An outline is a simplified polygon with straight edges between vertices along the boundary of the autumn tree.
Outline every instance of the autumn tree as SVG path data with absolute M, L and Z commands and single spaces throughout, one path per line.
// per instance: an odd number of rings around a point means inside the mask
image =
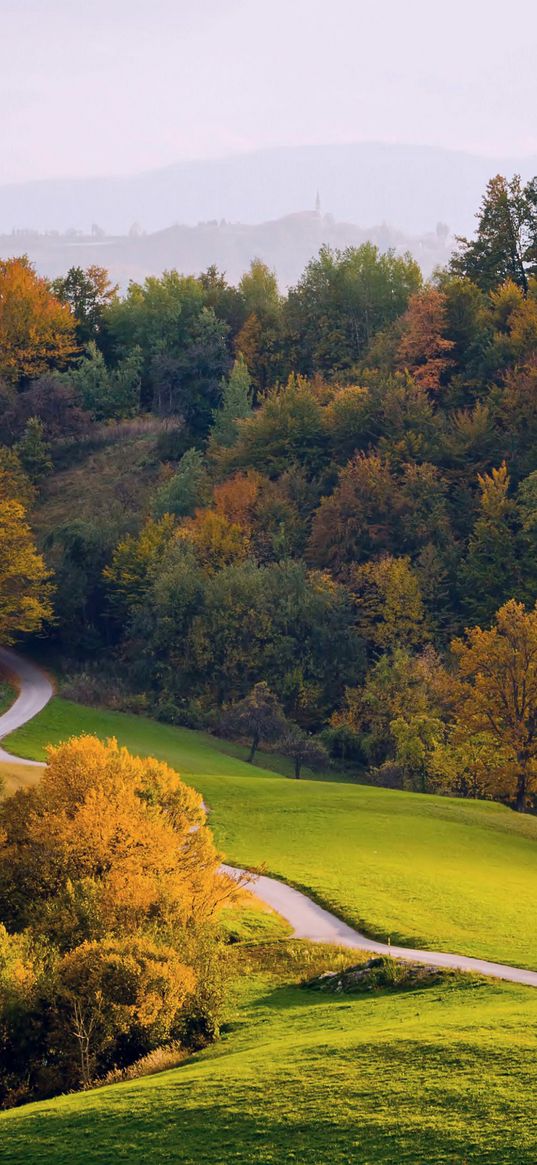
M 277 698 L 270 690 L 264 681 L 256 684 L 244 699 L 230 706 L 225 710 L 221 723 L 225 731 L 249 738 L 251 742 L 248 762 L 253 763 L 255 755 L 261 743 L 271 743 L 279 739 L 285 731 L 286 723 L 282 708 Z
M 441 661 L 432 648 L 428 647 L 419 655 L 413 655 L 407 650 L 398 647 L 392 652 L 383 654 L 370 670 L 361 686 L 347 688 L 342 709 L 332 715 L 332 728 L 344 727 L 360 736 L 364 755 L 375 766 L 395 759 L 397 730 L 394 734 L 394 725 L 399 726 L 399 739 L 404 747 L 416 744 L 416 739 L 423 744 L 423 734 L 429 732 L 429 726 L 434 720 L 434 729 L 447 714 L 450 703 L 450 685 Z
M 428 287 L 414 294 L 411 298 L 408 306 L 400 321 L 402 333 L 397 350 L 397 362 L 400 368 L 408 370 L 415 381 L 425 389 L 434 393 L 439 391 L 453 362 L 451 356 L 455 342 L 447 337 L 447 309 L 445 297 L 438 289 Z
M 56 972 L 55 1016 L 51 1024 L 54 1038 L 62 1045 L 64 1057 L 77 1063 L 78 1084 L 86 1087 L 107 1069 L 138 1058 L 169 1041 L 177 1025 L 181 1010 L 188 996 L 193 993 L 196 981 L 194 972 L 171 946 L 159 945 L 146 936 L 129 937 L 102 941 L 87 941 L 62 956 Z
M 119 542 L 113 553 L 111 562 L 104 568 L 103 577 L 107 586 L 111 605 L 115 612 L 123 615 L 142 602 L 149 588 L 156 567 L 163 559 L 175 535 L 175 524 L 172 516 L 166 512 L 161 518 L 148 520 L 138 535 L 128 535 Z
M 106 744 L 88 735 L 48 749 L 48 762 L 40 783 L 29 791 L 20 791 L 3 803 L 0 809 L 3 842 L 0 852 L 0 878 L 3 920 L 13 931 L 29 927 L 46 932 L 59 948 L 67 950 L 84 941 L 98 941 L 106 934 L 120 938 L 147 928 L 184 927 L 202 922 L 216 910 L 223 884 L 201 797 L 182 782 L 177 774 L 161 761 L 134 757 L 112 740 Z
M 51 617 L 49 573 L 42 556 L 37 552 L 32 532 L 27 522 L 25 505 L 13 495 L 12 480 L 6 470 L 0 469 L 0 642 L 11 643 L 16 633 L 38 631 L 44 620 Z
M 244 561 L 248 556 L 250 545 L 249 536 L 242 525 L 229 520 L 222 512 L 212 508 L 196 510 L 194 516 L 183 521 L 176 534 L 178 543 L 192 548 L 197 561 L 208 574 L 213 574 L 227 566 Z
M 427 627 L 419 579 L 408 558 L 386 555 L 356 567 L 350 577 L 349 586 L 355 598 L 357 614 L 357 626 L 360 633 L 373 649 L 392 650 L 397 646 L 411 648 L 423 645 L 427 638 Z
M 27 257 L 0 260 L 0 375 L 15 385 L 25 385 L 51 368 L 65 366 L 76 350 L 75 322 L 68 307 L 57 299 L 51 291 L 47 280 L 37 275 Z
M 453 641 L 452 649 L 458 665 L 457 724 L 462 740 L 483 732 L 490 734 L 503 753 L 508 752 L 511 761 L 509 798 L 518 811 L 524 812 L 536 787 L 537 765 L 537 608 L 527 610 L 523 604 L 511 599 L 497 612 L 493 626 L 486 631 L 478 627 L 467 630 L 464 638 Z
M 224 899 L 236 893 L 236 883 L 221 872 L 201 797 L 165 764 L 152 758 L 137 759 L 113 742 L 85 736 L 48 749 L 48 764 L 38 785 L 4 800 L 0 807 L 0 917 L 12 933 L 0 923 L 0 1094 L 4 1102 L 32 1098 L 88 1084 L 110 1069 L 125 1067 L 157 1046 L 180 1039 L 185 1047 L 198 1047 L 218 1033 L 227 960 L 219 936 L 217 914 Z
M 492 733 L 485 731 L 470 735 L 456 726 L 450 733 L 436 740 L 427 758 L 427 778 L 430 791 L 468 798 L 495 799 L 504 800 L 509 794 L 512 777 L 512 765 L 509 750 L 500 746 Z

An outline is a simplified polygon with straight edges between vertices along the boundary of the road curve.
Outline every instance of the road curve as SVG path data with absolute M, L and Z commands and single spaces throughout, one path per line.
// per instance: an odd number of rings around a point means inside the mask
M 295 937 L 367 951 L 372 954 L 389 954 L 398 959 L 488 976 L 537 988 L 537 972 L 495 963 L 462 955 L 389 945 L 369 939 L 300 892 L 277 880 L 263 875 L 249 882 L 248 889 L 287 920 L 292 927 Z M 53 687 L 47 676 L 38 668 L 9 649 L 0 647 L 0 671 L 14 678 L 19 688 L 19 695 L 9 710 L 0 716 L 0 739 L 32 719 L 48 702 L 53 694 Z M 10 755 L 0 747 L 0 761 L 25 764 L 40 764 Z M 223 870 L 235 879 L 252 878 L 248 872 L 224 865 Z
M 295 937 L 363 950 L 375 955 L 390 955 L 395 958 L 407 961 L 483 975 L 530 986 L 537 987 L 537 972 L 495 963 L 461 955 L 389 945 L 368 938 L 316 903 L 300 892 L 277 880 L 266 876 L 258 876 L 246 888 L 275 910 L 288 921 L 293 928 Z M 228 866 L 222 866 L 223 870 L 235 879 L 251 877 L 247 872 Z
M 0 673 L 4 673 L 14 680 L 19 690 L 19 694 L 13 705 L 0 717 L 0 740 L 29 721 L 43 709 L 53 695 L 53 686 L 44 672 L 30 662 L 20 657 L 9 649 L 0 647 Z M 39 763 L 12 756 L 0 747 L 0 761 L 30 765 Z

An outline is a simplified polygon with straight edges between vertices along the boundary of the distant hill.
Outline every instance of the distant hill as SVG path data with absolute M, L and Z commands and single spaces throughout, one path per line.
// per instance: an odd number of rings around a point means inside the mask
M 125 234 L 136 221 L 148 232 L 161 231 L 172 223 L 194 224 L 212 219 L 246 223 L 266 222 L 315 205 L 316 191 L 320 192 L 322 207 L 338 220 L 365 225 L 386 222 L 414 235 L 435 229 L 438 220 L 447 223 L 454 232 L 469 232 L 487 179 L 496 172 L 511 174 L 517 170 L 528 177 L 537 172 L 537 158 L 487 158 L 431 147 L 363 143 L 346 145 L 287 147 L 204 161 L 187 161 L 159 170 L 121 178 L 108 177 L 79 180 L 66 179 L 0 186 L 0 233 L 8 233 L 14 228 L 62 231 L 72 228 L 88 231 L 95 222 L 109 235 Z
M 124 288 L 131 278 L 138 281 L 151 274 L 160 275 L 164 269 L 174 267 L 183 272 L 197 274 L 214 264 L 225 273 L 231 282 L 237 282 L 254 257 L 260 257 L 276 272 L 282 289 L 296 282 L 307 263 L 324 244 L 341 249 L 370 240 L 383 251 L 391 247 L 400 252 L 411 250 L 427 276 L 436 265 L 445 263 L 449 255 L 451 241 L 443 230 L 413 237 L 383 225 L 367 229 L 348 223 L 335 221 L 332 216 L 311 211 L 289 215 L 255 225 L 212 221 L 194 226 L 174 226 L 151 234 L 114 236 L 66 234 L 60 235 L 23 232 L 0 237 L 0 258 L 27 252 L 40 273 L 52 278 L 63 273 L 72 265 L 88 266 L 95 263 L 107 267 L 115 280 Z

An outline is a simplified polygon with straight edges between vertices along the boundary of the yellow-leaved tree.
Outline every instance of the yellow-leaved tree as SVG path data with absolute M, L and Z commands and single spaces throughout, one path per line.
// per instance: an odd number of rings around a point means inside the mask
M 201 796 L 182 782 L 177 773 L 157 759 L 134 757 L 112 740 L 105 743 L 90 735 L 48 749 L 48 765 L 37 787 L 17 793 L 0 804 L 0 1101 L 4 1105 L 88 1084 L 111 1069 L 122 1069 L 165 1043 L 197 1048 L 219 1033 L 229 961 L 217 927 L 218 906 L 237 891 L 236 883 L 221 872 Z
M 76 321 L 68 306 L 62 303 L 52 294 L 48 281 L 37 275 L 27 257 L 0 260 L 0 375 L 10 383 L 18 385 L 40 376 L 50 368 L 64 365 L 76 351 L 75 327 Z
M 4 843 L 0 850 L 0 893 L 3 921 L 14 931 L 30 926 L 42 930 L 46 919 L 46 932 L 60 948 L 68 949 L 80 941 L 98 939 L 104 934 L 126 936 L 146 927 L 181 928 L 203 923 L 214 914 L 228 883 L 221 873 L 201 796 L 183 782 L 171 767 L 152 758 L 136 758 L 112 740 L 105 744 L 94 736 L 82 736 L 47 750 L 48 762 L 40 783 L 30 791 L 19 791 L 0 807 L 0 827 L 4 832 Z
M 0 643 L 10 643 L 17 632 L 31 632 L 39 629 L 44 619 L 51 617 L 50 590 L 49 575 L 43 558 L 37 551 L 31 529 L 26 519 L 26 509 L 18 494 L 18 489 L 14 476 L 0 466 Z
M 467 631 L 464 639 L 455 640 L 451 646 L 458 663 L 458 682 L 456 709 L 458 738 L 464 740 L 483 732 L 500 747 L 504 761 L 502 768 L 502 787 L 495 791 L 495 796 L 506 795 L 520 812 L 527 808 L 530 795 L 537 789 L 537 607 L 527 611 L 523 604 L 511 599 L 500 608 L 490 629 L 473 628 Z

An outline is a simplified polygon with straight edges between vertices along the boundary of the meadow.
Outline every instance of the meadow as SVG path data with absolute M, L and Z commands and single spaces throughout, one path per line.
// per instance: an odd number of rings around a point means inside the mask
M 203 793 L 210 810 L 210 821 L 221 849 L 230 862 L 273 873 L 300 888 L 372 936 L 402 944 L 448 950 L 537 969 L 537 925 L 533 904 L 537 896 L 537 818 L 516 814 L 497 803 L 468 801 L 400 792 L 334 781 L 293 780 L 248 764 L 223 749 L 220 742 L 204 734 L 163 725 L 145 718 L 87 708 L 56 698 L 38 717 L 7 739 L 6 746 L 15 753 L 36 759 L 44 758 L 44 745 L 83 732 L 95 732 L 102 737 L 115 736 L 135 753 L 153 755 L 166 760 Z M 260 754 L 260 763 L 273 762 Z
M 309 955 L 319 964 L 319 955 L 307 944 L 280 941 L 254 948 L 248 974 L 241 975 L 228 1028 L 221 1042 L 169 1072 L 9 1111 L 0 1118 L 0 1154 L 8 1165 L 106 1165 L 113 1161 L 129 1161 L 132 1165 L 176 1161 L 184 1165 L 384 1165 L 515 1165 L 534 1165 L 537 1152 L 537 1126 L 533 1117 L 537 1070 L 537 994 L 530 989 L 451 975 L 438 985 L 410 991 L 386 990 L 361 996 L 329 996 L 305 990 L 298 982 L 308 971 Z M 339 958 L 324 952 L 326 966 Z

